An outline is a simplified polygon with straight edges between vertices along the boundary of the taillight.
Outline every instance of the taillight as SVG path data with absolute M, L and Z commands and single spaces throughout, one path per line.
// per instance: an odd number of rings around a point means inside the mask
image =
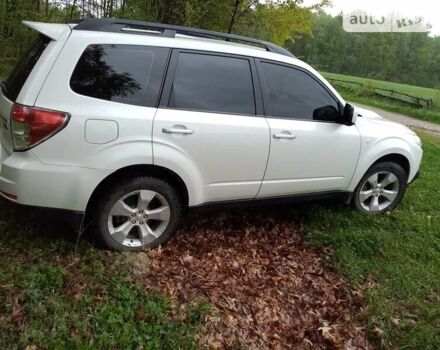
M 11 112 L 11 127 L 14 150 L 19 151 L 23 151 L 31 148 L 49 138 L 61 130 L 65 126 L 70 116 L 66 113 L 55 111 L 46 110 L 15 104 L 14 105 Z
M 3 195 L 9 199 L 16 200 L 17 200 L 17 196 L 12 194 L 6 193 L 8 192 L 0 191 Z

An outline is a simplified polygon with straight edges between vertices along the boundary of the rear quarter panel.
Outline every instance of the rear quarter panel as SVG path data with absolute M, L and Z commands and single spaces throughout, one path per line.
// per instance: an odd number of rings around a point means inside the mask
M 72 91 L 70 87 L 70 79 L 77 62 L 88 45 L 109 43 L 118 44 L 132 44 L 126 40 L 127 36 L 105 36 L 89 32 L 73 31 L 73 32 L 53 67 L 35 103 L 39 107 L 67 112 L 71 116 L 68 125 L 60 132 L 31 151 L 45 164 L 114 170 L 134 164 L 152 164 L 152 125 L 156 108 L 138 106 L 102 100 L 80 95 Z M 112 137 L 110 141 L 101 144 L 86 142 L 86 124 L 87 120 L 100 120 L 114 122 L 117 129 L 117 138 Z

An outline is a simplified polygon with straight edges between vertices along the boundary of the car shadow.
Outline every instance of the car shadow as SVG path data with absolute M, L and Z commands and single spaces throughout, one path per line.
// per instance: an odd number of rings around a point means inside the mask
M 5 245 L 13 245 L 18 242 L 24 246 L 41 246 L 52 245 L 55 243 L 60 243 L 67 248 L 69 246 L 73 248 L 77 241 L 77 235 L 73 227 L 70 223 L 67 217 L 66 218 L 57 211 L 50 210 L 43 208 L 29 207 L 12 203 L 3 198 L 0 198 L 0 240 Z
M 12 244 L 7 240 L 12 240 L 24 247 L 29 246 L 39 246 L 44 247 L 48 245 L 52 246 L 59 244 L 61 248 L 68 251 L 76 249 L 79 243 L 100 247 L 92 230 L 88 229 L 80 236 L 70 218 L 63 216 L 60 212 L 47 209 L 17 205 L 0 197 L 0 242 L 3 241 L 3 245 Z M 223 225 L 229 226 L 224 229 L 244 227 L 244 217 L 247 225 L 260 225 L 261 220 L 269 220 L 273 222 L 286 222 L 290 221 L 300 224 L 307 220 L 308 214 L 320 207 L 335 211 L 345 210 L 346 206 L 339 200 L 323 200 L 310 202 L 267 205 L 242 205 L 231 208 L 205 207 L 188 210 L 182 221 L 181 227 L 177 233 L 182 230 L 200 225 L 207 230 L 218 228 L 214 223 L 218 218 L 226 218 Z

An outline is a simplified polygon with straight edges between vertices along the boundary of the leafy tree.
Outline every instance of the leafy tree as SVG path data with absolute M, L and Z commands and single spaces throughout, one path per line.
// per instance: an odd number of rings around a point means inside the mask
M 4 76 L 9 68 L 25 49 L 33 38 L 32 32 L 20 24 L 21 20 L 30 20 L 48 22 L 69 22 L 75 19 L 82 18 L 117 17 L 191 26 L 219 31 L 251 35 L 282 44 L 286 41 L 304 35 L 311 34 L 311 9 L 323 7 L 329 0 L 320 0 L 312 7 L 303 7 L 303 0 L 273 0 L 262 3 L 257 0 L 0 0 L 0 44 L 2 48 L 0 55 L 0 75 Z
M 440 37 L 432 37 L 423 33 L 347 33 L 342 29 L 342 16 L 333 17 L 320 10 L 329 4 L 329 0 L 316 0 L 315 5 L 305 6 L 304 0 L 97 0 L 0 0 L 0 76 L 4 76 L 35 35 L 19 22 L 29 20 L 48 22 L 67 22 L 80 18 L 115 17 L 184 25 L 219 31 L 248 35 L 284 45 L 296 55 L 321 70 L 439 88 L 440 82 Z
M 439 59 L 440 37 L 432 37 L 425 33 L 347 33 L 342 29 L 342 16 L 333 17 L 321 11 L 312 15 L 312 35 L 308 37 L 303 37 L 288 46 L 290 50 L 300 58 L 319 69 L 324 71 L 354 75 L 370 78 L 437 88 L 440 86 L 440 70 Z

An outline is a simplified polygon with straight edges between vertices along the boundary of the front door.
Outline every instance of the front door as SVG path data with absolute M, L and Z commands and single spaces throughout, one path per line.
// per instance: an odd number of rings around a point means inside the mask
M 276 64 L 271 62 L 259 61 L 259 70 L 264 101 L 265 111 L 271 133 L 271 146 L 269 160 L 266 173 L 258 197 L 267 197 L 321 192 L 346 190 L 354 173 L 362 142 L 356 125 L 349 126 L 339 123 L 339 108 L 337 100 L 318 80 L 307 72 L 290 66 Z

